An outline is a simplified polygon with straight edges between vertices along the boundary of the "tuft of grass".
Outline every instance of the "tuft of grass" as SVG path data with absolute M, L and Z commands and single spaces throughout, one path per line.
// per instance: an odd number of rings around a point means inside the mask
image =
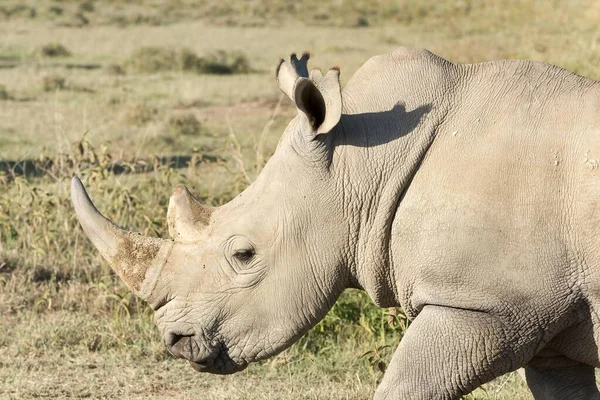
M 198 67 L 201 62 L 201 58 L 197 54 L 191 50 L 187 48 L 182 48 L 179 53 L 179 58 L 180 68 L 185 71 L 196 71 Z
M 64 11 L 64 8 L 59 6 L 53 5 L 55 6 L 50 6 L 48 9 L 49 14 L 52 15 L 58 16 L 63 15 Z
M 132 125 L 141 126 L 145 125 L 154 119 L 157 113 L 156 109 L 144 103 L 128 106 L 124 113 L 124 120 L 128 123 Z
M 95 6 L 94 1 L 89 0 L 85 0 L 80 3 L 78 8 L 80 12 L 90 12 L 90 13 L 95 11 Z
M 4 101 L 13 99 L 13 98 L 9 93 L 5 85 L 0 84 L 0 101 Z
M 89 93 L 94 93 L 94 90 L 82 85 L 72 82 L 67 82 L 67 79 L 62 75 L 55 73 L 50 73 L 43 76 L 42 81 L 42 87 L 43 91 L 47 92 L 51 92 L 61 90 L 68 90 L 72 92 Z
M 370 24 L 368 18 L 364 16 L 359 16 L 356 21 L 356 22 L 355 26 L 360 28 L 363 27 L 368 27 Z
M 125 75 L 125 70 L 121 65 L 113 63 L 106 65 L 104 69 L 108 75 Z
M 220 75 L 243 74 L 252 72 L 249 60 L 244 54 L 240 52 L 219 50 L 205 56 L 199 56 L 191 50 L 186 48 L 176 51 L 170 49 L 159 47 L 142 47 L 135 50 L 126 62 L 127 67 L 136 72 L 145 73 L 154 73 L 166 71 L 181 71 L 194 72 L 200 74 L 216 74 Z
M 165 71 L 179 70 L 179 63 L 175 52 L 172 50 L 164 48 L 147 46 L 136 49 L 131 55 L 126 63 L 127 67 L 136 72 L 143 73 L 153 73 Z
M 58 57 L 68 57 L 72 55 L 72 54 L 66 47 L 59 43 L 50 43 L 40 47 L 38 50 L 39 54 L 44 57 L 49 57 L 53 58 Z
M 228 52 L 221 50 L 219 50 L 205 57 L 199 58 L 195 69 L 197 73 L 204 74 L 216 74 L 220 75 L 239 74 L 246 74 L 252 72 L 248 58 L 242 52 Z
M 61 75 L 55 74 L 46 74 L 42 79 L 42 87 L 45 92 L 57 91 L 58 90 L 63 90 L 67 88 L 66 82 L 66 78 Z
M 192 112 L 188 112 L 186 113 L 180 113 L 175 115 L 171 115 L 168 120 L 167 125 L 172 134 L 179 135 L 199 135 L 201 132 L 201 124 Z

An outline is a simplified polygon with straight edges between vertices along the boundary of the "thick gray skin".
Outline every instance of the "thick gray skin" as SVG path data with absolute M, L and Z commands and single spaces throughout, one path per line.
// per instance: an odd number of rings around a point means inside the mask
M 352 77 L 342 93 L 343 112 L 339 123 L 327 132 L 318 132 L 309 122 L 314 110 L 302 109 L 286 130 L 278 148 L 256 181 L 234 200 L 212 212 L 208 225 L 174 227 L 176 239 L 149 301 L 156 310 L 156 321 L 172 353 L 188 359 L 197 370 L 227 374 L 243 369 L 249 362 L 269 357 L 286 348 L 324 316 L 345 287 L 363 288 L 380 307 L 402 306 L 413 322 L 395 353 L 375 399 L 456 399 L 495 377 L 525 365 L 527 382 L 537 399 L 600 399 L 593 377 L 594 367 L 600 367 L 598 310 L 600 291 L 600 84 L 550 65 L 527 61 L 507 61 L 468 65 L 454 65 L 424 50 L 404 49 L 371 59 Z M 234 255 L 247 250 L 256 252 L 248 261 Z
M 402 306 L 414 321 L 393 358 L 375 398 L 412 399 L 453 399 L 502 374 L 522 366 L 540 364 L 540 368 L 527 367 L 527 378 L 538 398 L 586 398 L 581 392 L 599 397 L 593 380 L 580 373 L 575 380 L 567 378 L 574 369 L 590 371 L 600 365 L 596 343 L 598 292 L 600 172 L 595 158 L 600 156 L 600 84 L 552 66 L 526 61 L 495 62 L 468 66 L 451 64 L 423 50 L 401 49 L 392 54 L 371 58 L 352 79 L 342 93 L 343 113 L 340 123 L 327 136 L 311 139 L 302 114 L 290 124 L 280 147 L 254 185 L 214 214 L 207 238 L 241 235 L 254 243 L 258 255 L 265 251 L 263 278 L 239 298 L 249 309 L 219 316 L 223 326 L 236 314 L 253 333 L 243 335 L 253 346 L 241 346 L 238 354 L 255 359 L 286 347 L 301 333 L 321 319 L 345 286 L 364 288 L 381 307 Z M 159 326 L 172 328 L 183 322 L 169 307 L 156 313 Z M 190 316 L 222 308 L 187 304 L 179 310 Z M 227 335 L 239 337 L 239 326 Z M 260 333 L 262 325 L 270 325 L 267 333 Z

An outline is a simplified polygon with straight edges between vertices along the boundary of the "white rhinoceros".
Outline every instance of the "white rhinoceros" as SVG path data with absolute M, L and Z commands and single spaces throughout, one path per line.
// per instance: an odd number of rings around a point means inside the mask
M 280 89 L 296 104 L 299 113 L 289 124 L 276 151 L 254 183 L 225 206 L 213 209 L 199 203 L 184 187 L 175 188 L 167 215 L 172 240 L 143 237 L 120 229 L 96 211 L 78 178 L 73 180 L 72 199 L 83 230 L 127 285 L 155 309 L 156 322 L 170 352 L 189 361 L 196 370 L 225 374 L 242 370 L 251 362 L 273 356 L 289 346 L 322 318 L 346 287 L 362 288 L 381 307 L 401 306 L 413 322 L 396 351 L 375 397 L 379 399 L 455 399 L 500 375 L 524 366 L 526 379 L 536 399 L 599 399 L 593 368 L 600 366 L 600 264 L 600 83 L 547 64 L 528 61 L 505 61 L 468 65 L 453 64 L 426 51 L 404 48 L 369 60 L 340 91 L 339 70 L 307 72 L 307 55 L 280 64 L 276 74 Z

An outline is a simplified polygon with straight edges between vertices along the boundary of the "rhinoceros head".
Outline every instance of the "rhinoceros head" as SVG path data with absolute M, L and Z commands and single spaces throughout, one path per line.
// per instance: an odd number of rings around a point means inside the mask
M 250 362 L 271 356 L 288 347 L 324 316 L 348 283 L 349 277 L 346 269 L 349 233 L 342 220 L 344 212 L 339 209 L 329 170 L 332 149 L 326 135 L 339 123 L 341 115 L 341 96 L 338 69 L 332 69 L 324 77 L 317 69 L 308 76 L 306 53 L 299 59 L 293 54 L 290 62 L 281 62 L 277 70 L 278 87 L 297 105 L 298 112 L 285 131 L 277 150 L 255 182 L 229 203 L 215 209 L 199 203 L 185 187 L 176 187 L 171 197 L 167 217 L 172 240 L 144 237 L 121 229 L 100 214 L 89 198 L 81 182 L 75 177 L 72 183 L 72 199 L 79 220 L 88 237 L 131 290 L 150 304 L 155 310 L 155 319 L 165 344 L 172 354 L 188 360 L 196 370 L 217 373 L 232 373 L 243 369 Z

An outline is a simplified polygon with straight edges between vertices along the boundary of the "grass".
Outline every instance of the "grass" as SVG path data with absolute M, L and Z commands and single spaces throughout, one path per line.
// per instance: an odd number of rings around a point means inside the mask
M 133 105 L 126 108 L 123 117 L 124 121 L 129 124 L 139 126 L 143 126 L 152 121 L 157 113 L 156 109 L 151 107 L 146 104 L 142 103 Z
M 59 90 L 63 90 L 67 88 L 66 82 L 66 78 L 60 75 L 56 74 L 48 74 L 43 77 L 42 82 L 42 87 L 45 92 L 51 92 Z
M 38 53 L 42 56 L 47 57 L 67 57 L 71 56 L 71 52 L 65 47 L 59 43 L 51 43 L 45 45 L 38 49 Z
M 5 86 L 4 85 L 0 85 L 0 101 L 5 100 L 11 100 L 12 98 L 12 97 L 8 92 Z
M 195 54 L 192 50 L 185 48 L 179 51 L 175 51 L 171 49 L 158 47 L 142 47 L 135 50 L 126 62 L 127 66 L 134 71 L 140 73 L 155 73 L 165 71 L 187 71 L 202 74 L 228 75 L 233 74 L 244 74 L 252 72 L 249 61 L 243 53 L 235 51 L 231 52 L 220 50 L 214 52 L 206 56 L 201 57 Z
M 193 113 L 182 113 L 170 116 L 168 122 L 168 126 L 171 132 L 177 135 L 199 135 L 201 132 L 201 125 Z
M 302 6 L 283 0 L 269 2 L 140 0 L 134 2 L 96 1 L 4 0 L 0 6 L 0 213 L 0 393 L 0 398 L 69 397 L 110 398 L 198 398 L 198 394 L 217 399 L 363 399 L 371 396 L 406 325 L 401 312 L 391 325 L 389 311 L 375 308 L 362 292 L 347 291 L 325 319 L 289 350 L 238 375 L 223 377 L 197 374 L 183 362 L 166 354 L 147 307 L 133 297 L 113 274 L 79 229 L 68 197 L 69 179 L 75 173 L 83 178 L 99 208 L 121 225 L 152 236 L 166 236 L 165 213 L 171 187 L 184 182 L 198 198 L 212 205 L 224 204 L 253 180 L 275 148 L 282 130 L 297 111 L 278 91 L 273 74 L 278 59 L 292 52 L 312 51 L 311 66 L 341 65 L 343 83 L 370 57 L 402 45 L 425 47 L 457 63 L 507 58 L 530 58 L 553 63 L 593 78 L 600 78 L 600 38 L 597 29 L 600 8 L 594 1 L 576 0 L 566 9 L 558 2 L 393 1 L 306 1 Z M 530 399 L 530 395 L 515 374 L 509 374 L 472 393 L 467 399 Z

